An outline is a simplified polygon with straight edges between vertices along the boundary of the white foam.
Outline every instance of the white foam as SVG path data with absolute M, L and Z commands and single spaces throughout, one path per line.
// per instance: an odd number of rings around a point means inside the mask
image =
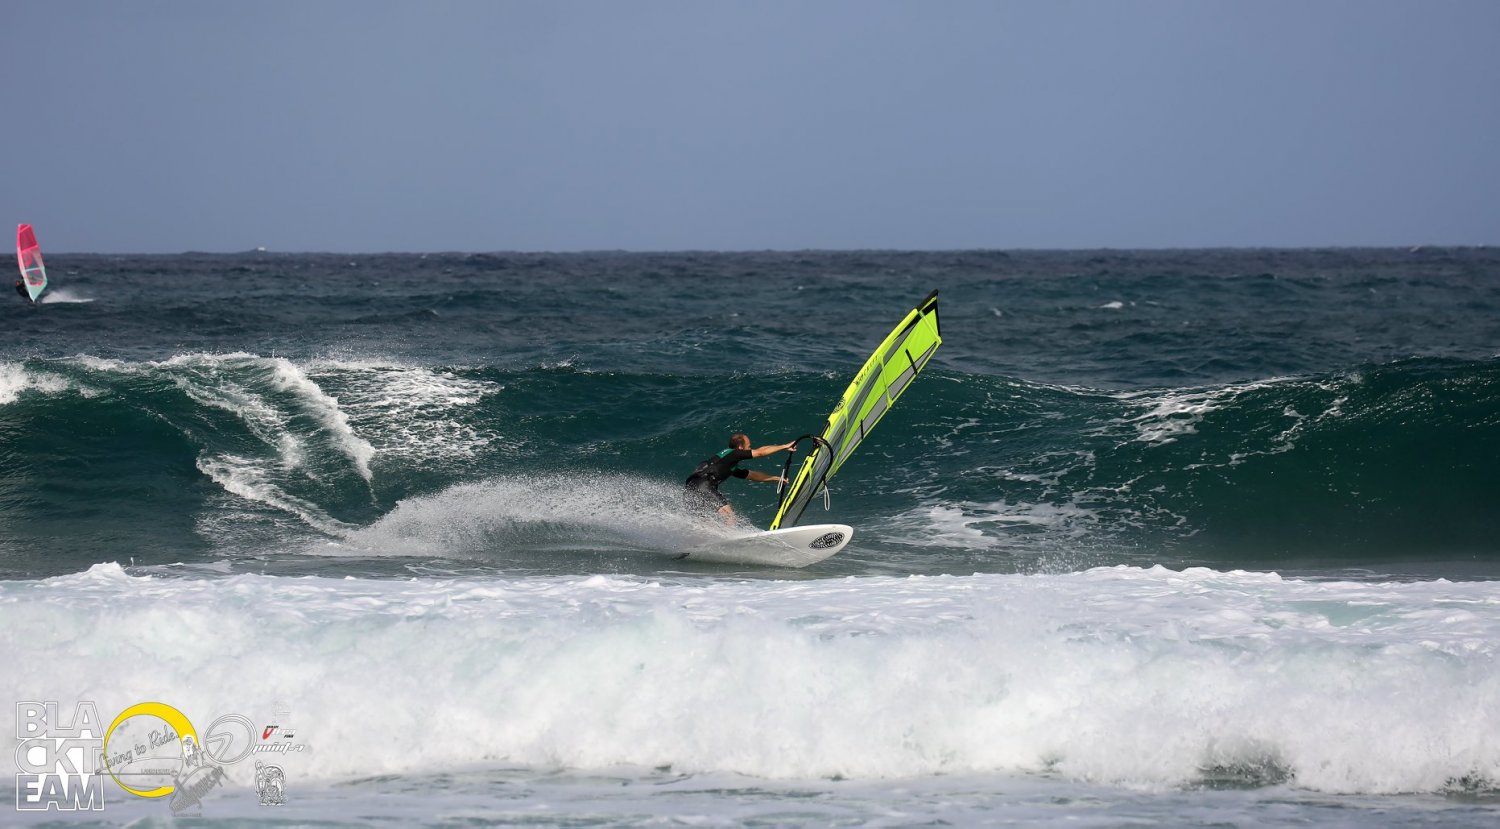
M 9 404 L 17 399 L 21 391 L 29 386 L 30 379 L 23 367 L 16 364 L 6 363 L 0 365 L 0 405 Z
M 46 292 L 39 300 L 39 304 L 64 303 L 89 303 L 95 301 L 94 298 L 80 296 L 70 289 L 52 289 Z
M 297 366 L 285 358 L 265 357 L 239 352 L 227 354 L 188 354 L 149 364 L 154 368 L 167 370 L 171 379 L 197 402 L 236 414 L 261 441 L 280 450 L 284 467 L 296 468 L 305 460 L 305 438 L 287 430 L 294 417 L 308 416 L 328 438 L 330 445 L 351 462 L 357 474 L 367 482 L 372 479 L 370 464 L 375 452 L 369 443 L 354 433 L 337 399 L 327 394 Z M 290 395 L 298 403 L 294 408 L 271 395 L 278 392 Z M 252 385 L 242 382 L 232 371 L 240 372 Z M 115 369 L 114 365 L 102 361 L 101 367 Z M 127 365 L 125 371 L 137 370 Z
M 373 478 L 374 447 L 355 432 L 338 399 L 324 392 L 299 366 L 283 358 L 237 352 L 221 354 L 193 353 L 176 355 L 164 361 L 132 362 L 82 355 L 67 360 L 89 372 L 130 377 L 161 377 L 199 406 L 230 414 L 259 445 L 244 441 L 234 428 L 223 435 L 203 436 L 193 434 L 200 428 L 196 417 L 178 425 L 193 442 L 205 447 L 197 460 L 197 468 L 231 495 L 249 501 L 252 522 L 266 523 L 261 507 L 276 509 L 325 534 L 342 535 L 351 528 L 310 502 L 289 493 L 304 479 L 326 486 L 344 476 L 357 475 L 368 487 Z M 213 520 L 208 528 L 216 537 L 226 531 L 223 521 Z M 82 385 L 79 391 L 86 395 L 102 393 Z
M 1433 792 L 1464 776 L 1500 781 L 1500 596 L 1492 583 L 1378 584 L 1288 581 L 1269 574 L 1113 568 L 1068 575 L 874 578 L 795 582 L 664 582 L 605 577 L 469 581 L 377 581 L 241 576 L 204 580 L 129 577 L 113 564 L 42 582 L 0 582 L 0 664 L 28 667 L 0 674 L 0 699 L 95 700 L 104 718 L 142 699 L 167 701 L 198 721 L 287 701 L 312 752 L 296 775 L 311 780 L 487 766 L 599 769 L 622 765 L 785 778 L 885 778 L 977 772 L 1046 772 L 1072 779 L 1151 788 L 1178 786 L 1229 769 L 1277 769 L 1300 788 L 1330 792 Z M 8 728 L 0 742 L 0 774 L 10 775 L 16 743 Z
M 278 450 L 282 466 L 289 470 L 302 466 L 306 456 L 302 438 L 288 431 L 289 416 L 261 395 L 224 378 L 216 378 L 209 384 L 183 378 L 175 378 L 178 385 L 188 397 L 199 404 L 232 413 L 262 442 Z
M 354 432 L 349 423 L 348 416 L 340 409 L 338 400 L 327 394 L 298 367 L 285 358 L 275 358 L 273 362 L 275 379 L 277 388 L 292 392 L 307 404 L 308 408 L 334 438 L 334 442 L 353 463 L 361 476 L 368 482 L 372 480 L 370 464 L 374 454 L 373 447 Z
M 45 372 L 29 371 L 19 363 L 0 363 L 0 406 L 15 402 L 22 392 L 29 390 L 42 393 L 55 394 L 74 388 L 73 384 L 65 378 Z
M 1167 444 L 1194 433 L 1205 415 L 1232 403 L 1244 394 L 1291 381 L 1293 378 L 1277 377 L 1245 383 L 1231 384 L 1203 388 L 1163 389 L 1112 393 L 1108 395 L 1141 410 L 1141 413 L 1121 420 L 1112 421 L 1102 429 L 1090 434 L 1110 433 L 1115 425 L 1126 424 L 1135 430 L 1134 440 L 1151 444 Z
M 92 371 L 104 373 L 135 374 L 143 373 L 149 368 L 143 364 L 126 362 L 121 360 L 80 354 L 70 358 L 68 361 L 74 363 Z
M 352 462 L 358 474 L 367 482 L 372 478 L 370 464 L 374 451 L 370 444 L 354 433 L 336 398 L 327 394 L 298 367 L 285 358 L 259 356 L 242 352 L 225 354 L 193 354 L 177 355 L 165 361 L 150 363 L 153 367 L 177 370 L 169 372 L 173 380 L 199 402 L 246 416 L 245 422 L 253 431 L 269 426 L 275 438 L 257 431 L 257 435 L 273 445 L 279 445 L 284 425 L 293 416 L 304 414 L 315 420 L 329 436 L 333 445 Z M 265 373 L 271 390 L 289 393 L 302 405 L 295 411 L 285 410 L 259 390 L 244 385 L 225 375 L 226 369 Z
M 970 549 L 991 549 L 1008 546 L 1015 542 L 1015 531 L 1045 528 L 1053 531 L 1051 537 L 1082 535 L 1097 522 L 1097 517 L 1089 510 L 1076 504 L 1062 503 L 1057 504 L 1002 501 L 986 503 L 967 501 L 920 507 L 896 518 L 897 526 L 909 526 L 913 530 L 888 539 L 908 546 L 959 547 Z
M 490 431 L 481 431 L 455 417 L 504 388 L 499 383 L 462 377 L 453 372 L 372 359 L 314 359 L 302 366 L 284 358 L 237 352 L 221 354 L 196 353 L 177 355 L 159 362 L 137 363 L 80 355 L 72 360 L 92 371 L 120 374 L 163 373 L 200 404 L 236 414 L 254 435 L 279 453 L 282 467 L 317 474 L 309 467 L 309 439 L 317 435 L 350 462 L 355 472 L 368 482 L 373 478 L 372 464 L 377 456 L 403 457 L 409 462 L 471 457 L 505 439 Z M 294 418 L 309 418 L 317 431 L 295 428 Z M 294 406 L 280 395 L 291 396 Z
M 330 554 L 401 555 L 501 558 L 518 549 L 535 549 L 553 544 L 572 547 L 581 544 L 612 549 L 674 551 L 705 543 L 729 532 L 711 521 L 706 523 L 682 511 L 682 487 L 655 480 L 625 475 L 558 475 L 509 478 L 454 486 L 438 494 L 407 499 L 374 524 L 349 534 L 339 546 L 314 550 Z
M 342 411 L 347 414 L 348 422 L 368 435 L 382 456 L 399 457 L 418 464 L 438 457 L 448 460 L 473 457 L 480 451 L 502 440 L 497 434 L 479 430 L 454 416 L 478 405 L 487 396 L 500 392 L 504 387 L 493 382 L 462 377 L 452 372 L 374 360 L 320 359 L 306 365 L 308 376 L 321 385 L 337 387 Z
M 328 515 L 315 504 L 287 493 L 271 480 L 267 470 L 258 461 L 234 455 L 206 456 L 197 458 L 196 467 L 227 492 L 255 503 L 262 504 L 298 517 L 308 525 L 322 532 L 335 536 L 347 534 L 353 527 Z

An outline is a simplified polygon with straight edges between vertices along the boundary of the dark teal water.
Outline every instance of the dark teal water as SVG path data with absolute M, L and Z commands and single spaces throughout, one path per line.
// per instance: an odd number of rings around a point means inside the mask
M 815 430 L 868 350 L 928 290 L 939 289 L 944 343 L 933 365 L 833 483 L 832 511 L 806 517 L 854 524 L 859 539 L 817 575 L 1066 571 L 1113 563 L 1456 578 L 1500 576 L 1500 252 L 1488 248 L 1422 250 L 321 255 L 48 256 L 55 302 L 0 304 L 0 578 L 36 578 L 82 570 L 102 561 L 328 574 L 658 572 L 674 541 L 648 531 L 674 514 L 679 480 L 736 429 L 767 443 Z M 725 489 L 745 517 L 764 526 L 772 511 L 772 489 L 733 480 Z

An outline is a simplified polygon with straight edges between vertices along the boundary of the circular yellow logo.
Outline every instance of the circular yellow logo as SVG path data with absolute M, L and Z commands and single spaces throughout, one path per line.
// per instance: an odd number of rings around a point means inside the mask
M 105 765 L 114 781 L 128 792 L 144 798 L 157 798 L 173 794 L 175 783 L 166 783 L 152 788 L 128 786 L 119 775 L 174 781 L 184 764 L 193 762 L 201 744 L 195 728 L 185 715 L 170 705 L 158 702 L 142 702 L 125 709 L 113 721 L 106 732 L 103 745 Z M 132 733 L 132 745 L 111 751 L 110 740 L 118 728 L 122 733 L 139 730 L 125 724 L 136 717 L 153 717 L 165 723 L 166 729 L 149 730 L 144 734 Z M 173 762 L 178 763 L 175 769 L 164 766 Z

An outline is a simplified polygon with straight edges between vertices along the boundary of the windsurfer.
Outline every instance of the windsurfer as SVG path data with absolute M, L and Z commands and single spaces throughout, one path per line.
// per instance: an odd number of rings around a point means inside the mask
M 735 514 L 727 499 L 717 488 L 731 476 L 748 479 L 753 482 L 786 482 L 783 477 L 750 470 L 737 468 L 742 461 L 763 457 L 782 451 L 794 451 L 795 442 L 778 445 L 769 445 L 751 449 L 750 437 L 742 433 L 735 433 L 729 438 L 728 448 L 719 452 L 716 456 L 700 462 L 685 483 L 687 499 L 691 507 L 707 512 L 715 512 L 731 527 L 735 522 Z
M 15 284 L 15 290 L 22 298 L 34 304 L 34 302 L 29 293 L 23 280 L 18 279 Z

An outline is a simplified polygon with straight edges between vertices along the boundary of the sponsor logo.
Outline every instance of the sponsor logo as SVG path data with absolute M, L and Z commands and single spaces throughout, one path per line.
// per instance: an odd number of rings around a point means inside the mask
M 150 799 L 170 798 L 167 802 L 174 816 L 198 815 L 204 797 L 225 781 L 224 767 L 240 762 L 256 752 L 301 752 L 307 745 L 292 741 L 296 732 L 286 725 L 281 703 L 276 713 L 281 722 L 266 725 L 259 740 L 252 719 L 234 714 L 219 716 L 201 734 L 185 713 L 163 702 L 141 702 L 124 709 L 105 727 L 94 702 L 78 701 L 69 718 L 57 702 L 24 701 L 16 704 L 16 809 L 24 811 L 104 810 L 107 779 L 132 796 Z M 257 789 L 266 805 L 284 804 L 284 771 L 278 766 L 264 766 L 257 760 Z
M 822 535 L 810 542 L 809 548 L 821 550 L 837 546 L 844 541 L 845 534 L 841 532 L 830 532 Z
M 102 746 L 104 730 L 95 705 L 91 702 L 79 702 L 66 721 L 57 702 L 24 701 L 16 704 L 15 733 L 19 743 L 16 750 L 16 809 L 22 811 L 49 811 L 104 810 L 104 779 L 95 772 L 102 766 Z
M 261 760 L 256 760 L 255 785 L 261 806 L 279 806 L 285 804 L 285 776 L 284 771 L 280 766 L 264 764 Z

